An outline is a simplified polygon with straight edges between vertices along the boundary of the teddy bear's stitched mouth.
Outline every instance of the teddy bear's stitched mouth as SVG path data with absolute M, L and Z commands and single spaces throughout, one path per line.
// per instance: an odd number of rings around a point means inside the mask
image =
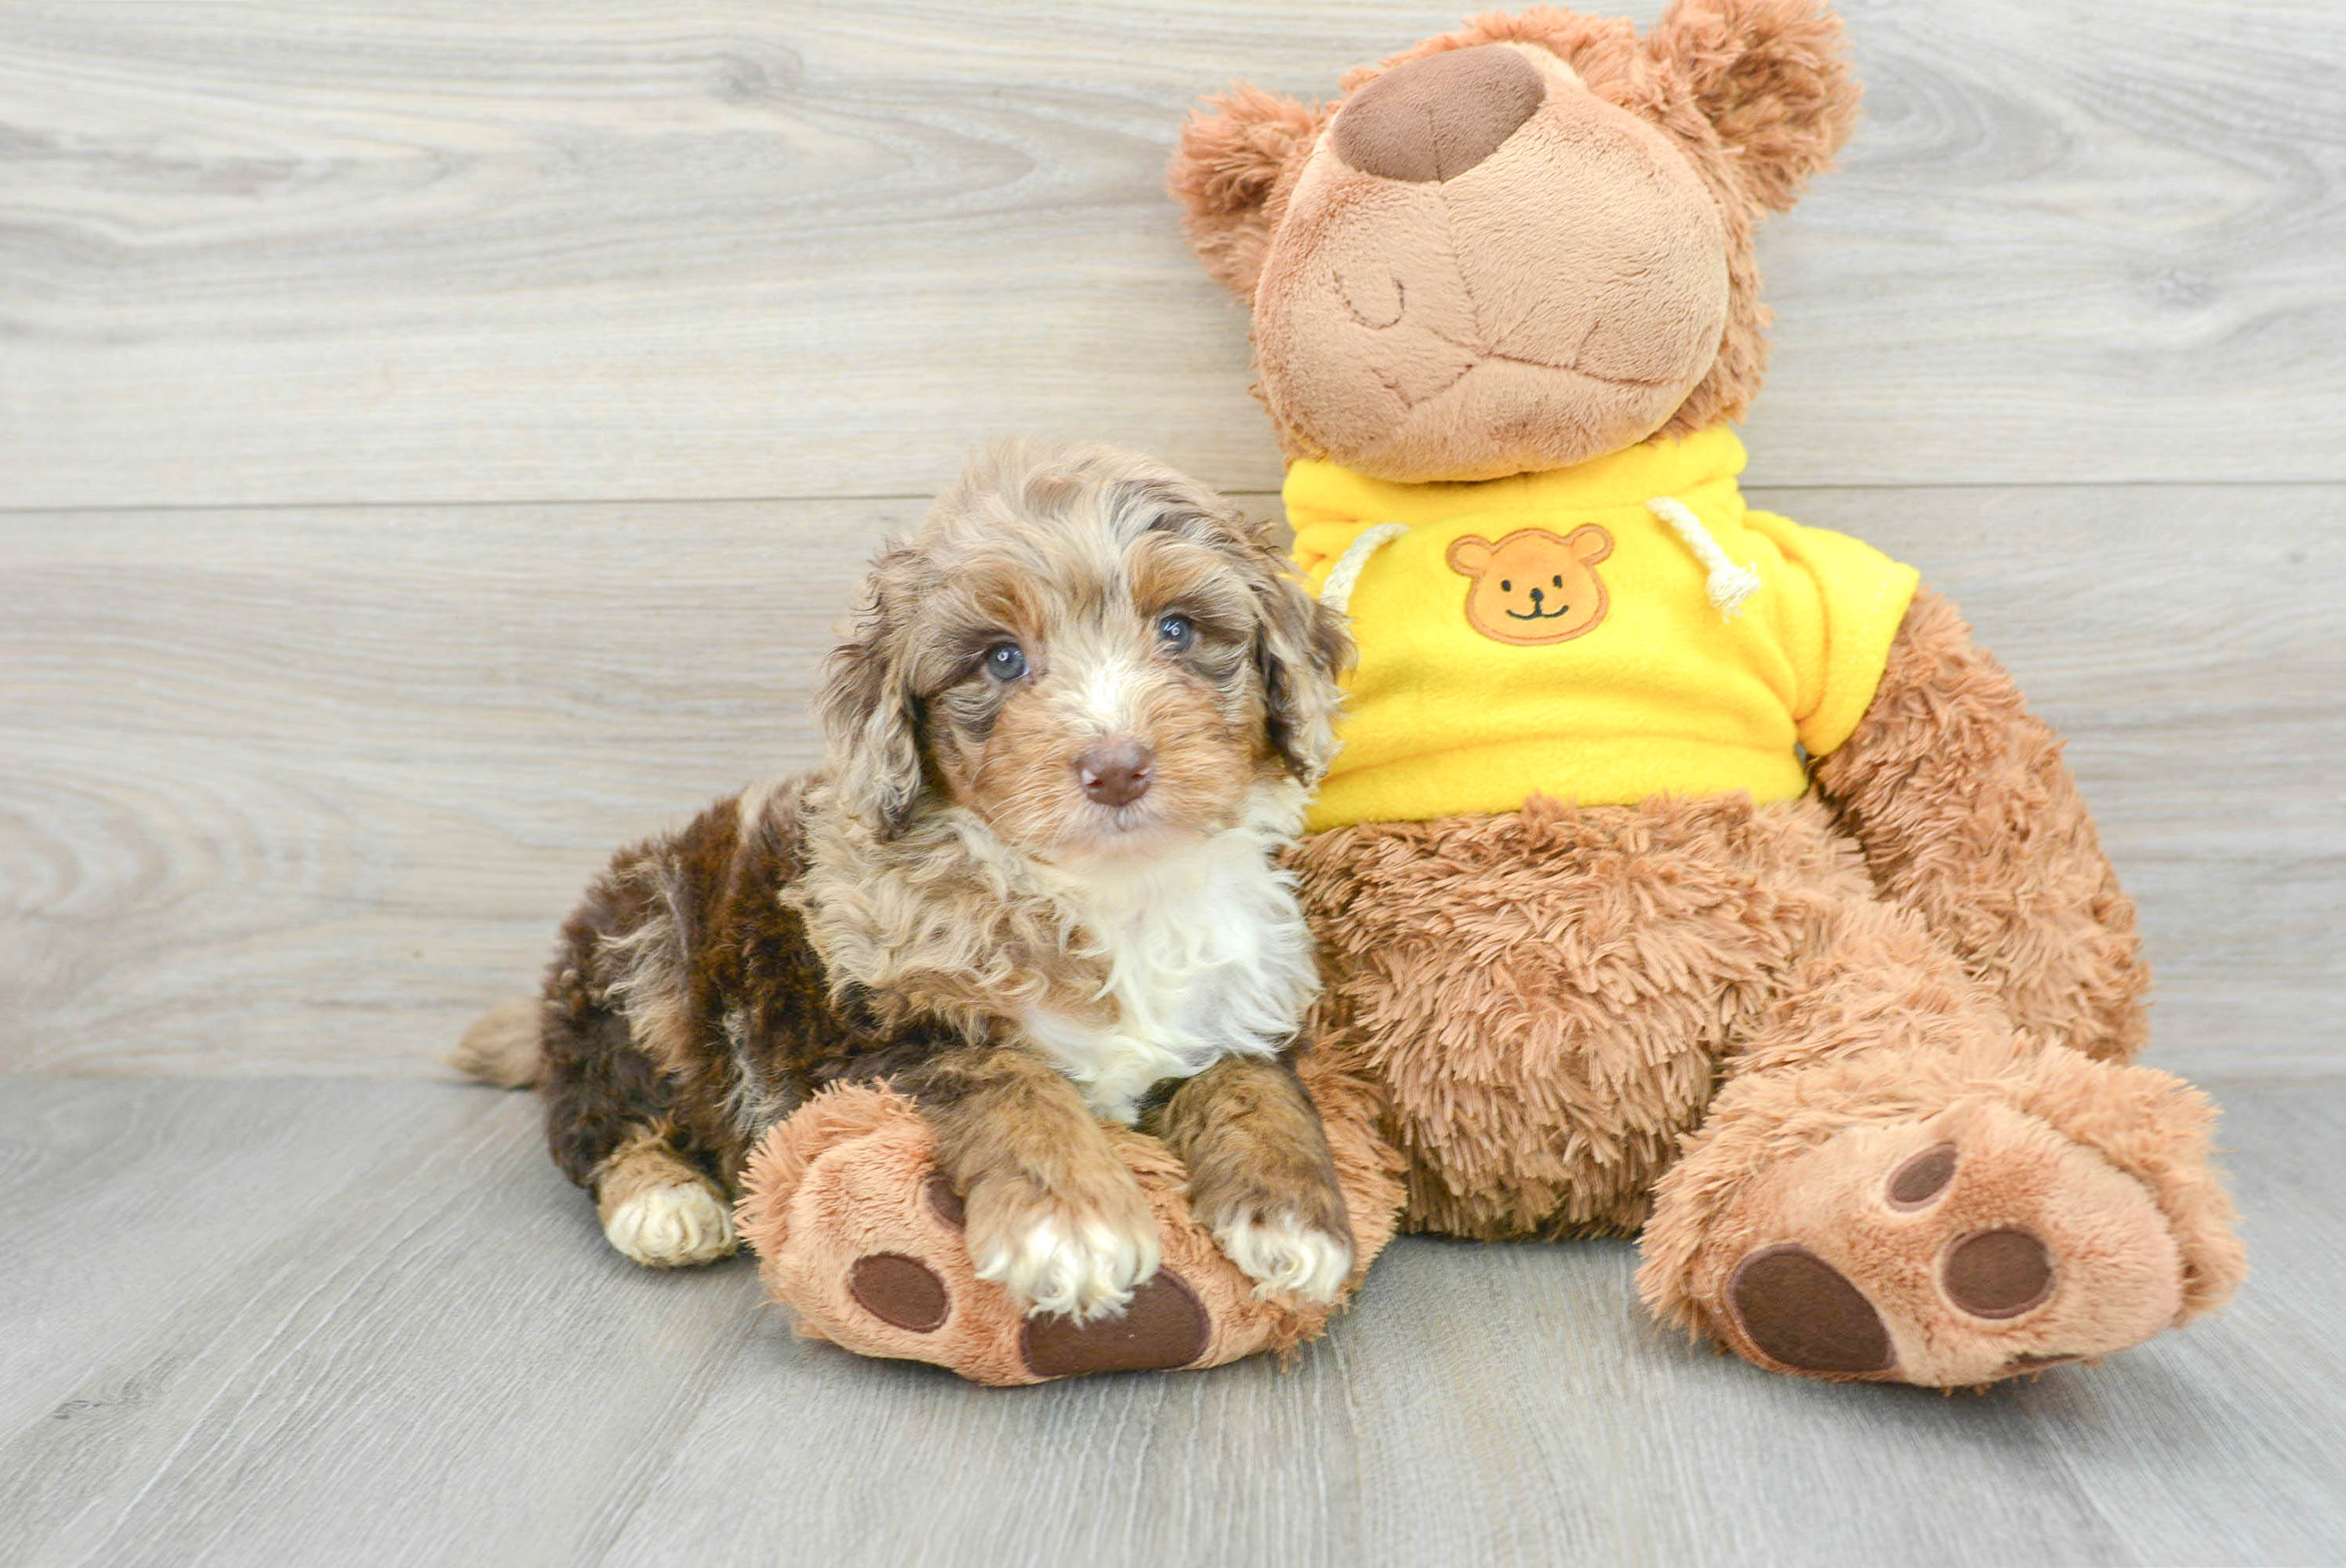
M 1476 373 L 1509 368 L 1574 380 L 1619 392 L 1633 392 L 1669 384 L 1662 381 L 1606 376 L 1591 371 L 1502 352 L 1484 351 L 1440 385 L 1413 398 L 1403 392 L 1396 378 L 1380 372 L 1378 380 L 1401 401 L 1402 412 L 1399 423 L 1405 424 L 1427 413 L 1433 407 L 1463 394 L 1466 383 L 1482 379 Z
M 1528 620 L 1556 618 L 1569 613 L 1571 606 L 1564 605 L 1552 611 L 1545 612 L 1535 609 L 1528 613 L 1521 613 L 1507 609 L 1503 612 L 1511 618 Z

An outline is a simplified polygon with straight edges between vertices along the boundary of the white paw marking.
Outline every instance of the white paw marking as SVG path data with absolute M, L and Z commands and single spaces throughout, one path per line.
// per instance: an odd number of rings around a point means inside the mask
M 1077 1221 L 1054 1215 L 1035 1224 L 1012 1243 L 991 1246 L 974 1260 L 976 1278 L 999 1284 L 1030 1313 L 1063 1314 L 1079 1324 L 1097 1317 L 1121 1314 L 1134 1288 L 1155 1274 L 1161 1259 L 1155 1229 L 1126 1231 L 1099 1219 Z
M 1283 1292 L 1314 1303 L 1332 1303 L 1352 1269 L 1353 1252 L 1352 1243 L 1287 1216 L 1270 1221 L 1243 1221 L 1219 1227 L 1214 1234 L 1222 1251 L 1240 1270 L 1257 1281 L 1257 1297 Z
M 681 1183 L 648 1187 L 625 1199 L 605 1221 L 606 1237 L 617 1250 L 638 1264 L 653 1268 L 680 1268 L 710 1262 L 731 1254 L 738 1247 L 729 1209 L 713 1192 L 699 1184 Z

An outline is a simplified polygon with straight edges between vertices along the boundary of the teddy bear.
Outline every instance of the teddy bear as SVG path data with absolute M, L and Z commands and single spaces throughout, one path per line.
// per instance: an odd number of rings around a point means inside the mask
M 2246 1269 L 2198 1091 L 2131 1061 L 2147 1039 L 2136 921 L 2055 737 L 1946 600 L 1870 545 L 1747 506 L 1735 424 L 1758 392 L 1768 350 L 1753 237 L 1842 147 L 1858 107 L 1840 21 L 1816 0 L 1677 0 L 1651 28 L 1550 7 L 1485 16 L 1346 76 L 1335 101 L 1310 107 L 1242 86 L 1208 103 L 1182 129 L 1169 179 L 1198 260 L 1250 311 L 1258 394 L 1289 463 L 1284 495 L 1298 570 L 1350 616 L 1359 650 L 1337 757 L 1290 862 L 1318 936 L 1323 984 L 1307 1075 L 1342 1166 L 1362 1273 L 1394 1228 L 1489 1240 L 1636 1236 L 1641 1295 L 1657 1315 L 1770 1371 L 1820 1379 L 1969 1387 L 2120 1350 L 2222 1304 Z M 777 1128 L 750 1167 L 739 1215 L 771 1288 L 811 1334 L 1006 1383 L 1114 1367 L 1202 1367 L 1321 1332 L 1327 1312 L 1252 1294 L 1186 1217 L 1178 1164 L 1138 1131 L 1120 1134 L 1165 1227 L 1167 1270 L 1121 1323 L 1027 1323 L 968 1268 L 915 1107 L 882 1086 L 829 1092 Z

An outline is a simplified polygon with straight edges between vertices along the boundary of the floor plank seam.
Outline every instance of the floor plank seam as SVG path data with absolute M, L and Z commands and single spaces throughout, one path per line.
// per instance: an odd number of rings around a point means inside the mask
M 893 492 L 734 494 L 669 495 L 552 495 L 177 503 L 128 501 L 21 506 L 0 504 L 0 523 L 19 519 L 120 514 L 268 514 L 335 512 L 777 505 L 924 504 L 935 499 L 935 490 Z M 2335 476 L 2300 477 L 2178 476 L 2111 479 L 1984 478 L 1974 480 L 1822 481 L 1799 478 L 1749 478 L 1745 486 L 1752 492 L 1888 493 L 1919 494 L 2007 490 L 2097 491 L 2152 489 L 2261 490 L 2291 488 L 2315 490 L 2346 485 L 2346 472 Z M 1224 486 L 1218 493 L 1233 499 L 1277 497 L 1275 488 Z

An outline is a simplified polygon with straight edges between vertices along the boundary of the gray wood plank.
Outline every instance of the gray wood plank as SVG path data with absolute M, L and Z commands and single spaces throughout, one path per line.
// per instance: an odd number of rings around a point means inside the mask
M 757 1318 L 753 1277 L 740 1265 L 673 1277 L 636 1269 L 602 1245 L 586 1202 L 546 1160 L 532 1097 L 449 1086 L 416 1086 L 464 1112 L 457 1126 L 428 1128 L 346 1174 L 323 1212 L 280 1230 L 270 1246 L 123 1344 L 56 1409 L 0 1443 L 0 1506 L 14 1562 L 407 1563 L 593 1561 L 638 1471 L 658 1461 Z M 347 1134 L 363 1134 L 367 1114 L 341 1085 L 317 1085 L 311 1113 Z M 251 1085 L 217 1085 L 217 1113 L 238 1119 L 260 1101 Z
M 2025 1390 L 2031 1417 L 2045 1429 L 2090 1429 L 2095 1441 L 2055 1446 L 2051 1456 L 2096 1502 L 2133 1556 L 2143 1562 L 2346 1563 L 2346 1353 L 2335 1328 L 2346 1312 L 2346 1255 L 2338 1239 L 2341 1189 L 2335 1156 L 2346 1093 L 2327 1080 L 2312 1093 L 2289 1082 L 2219 1082 L 2220 1133 L 2253 1266 L 2249 1279 L 2224 1317 L 2161 1343 L 2159 1354 L 2116 1357 L 2088 1377 L 2039 1380 Z
M 814 761 L 805 697 L 872 542 L 923 508 L 894 501 L 0 515 L 0 932 L 12 978 L 0 992 L 0 1062 L 24 1071 L 417 1074 L 479 1006 L 533 983 L 556 924 L 609 850 L 761 774 Z M 2346 981 L 2346 835 L 2332 781 L 2346 770 L 2346 486 L 1754 490 L 1796 518 L 1870 536 L 1953 593 L 2069 742 L 2113 854 L 2142 906 L 2162 995 L 2156 1059 L 2188 1071 L 2321 1067 L 2346 1054 L 2335 1001 Z
M 2046 1467 L 2054 1432 L 2034 1428 L 2002 1393 L 1954 1404 L 1923 1390 L 1829 1388 L 1772 1378 L 1657 1328 L 1634 1296 L 1635 1250 L 1626 1242 L 1521 1248 L 1424 1242 L 1376 1301 L 1359 1309 L 1352 1357 L 1358 1367 L 1413 1366 L 1422 1376 L 1363 1378 L 1354 1407 L 1374 1437 L 1367 1462 L 1387 1480 L 1372 1492 L 1368 1538 L 1382 1543 L 1382 1561 L 1619 1561 L 1634 1563 L 2079 1563 L 2123 1561 L 2121 1543 L 2073 1480 Z M 1959 1452 L 1962 1486 L 1946 1485 Z
M 1243 321 L 1189 261 L 1159 180 L 1183 109 L 1237 76 L 1317 97 L 1346 69 L 1454 24 L 1455 8 L 1415 4 L 830 5 L 724 0 L 315 7 L 170 1 L 0 8 L 0 248 L 8 372 L 0 382 L 0 502 L 19 506 L 903 494 L 933 486 L 973 438 L 1004 430 L 1090 435 L 1156 450 L 1227 487 L 1274 484 L 1276 455 L 1247 390 Z M 1768 239 L 1782 351 L 1751 430 L 1762 476 L 1805 484 L 2346 478 L 2341 193 L 2346 13 L 2315 0 L 2208 9 L 2196 0 L 1949 0 L 1927 7 L 1864 0 L 1847 7 L 1872 110 L 1844 168 Z
M 1331 1344 L 1308 1353 L 1290 1373 L 1267 1361 L 1242 1362 L 1203 1378 L 1117 1375 L 1033 1389 L 979 1392 L 932 1367 L 862 1362 L 831 1346 L 793 1341 L 777 1320 L 753 1337 L 612 1544 L 611 1562 L 678 1564 L 769 1560 L 777 1553 L 855 1565 L 1052 1563 L 1337 1563 L 1380 1560 L 1370 1545 L 1363 1493 L 1387 1478 L 1362 1463 L 1353 1405 L 1362 1376 L 1352 1353 Z
M 559 919 L 610 850 L 768 771 L 807 767 L 816 757 L 804 698 L 872 540 L 921 504 L 378 510 L 318 513 L 291 529 L 279 513 L 0 521 L 0 576 L 22 612 L 0 620 L 0 925 L 14 975 L 0 995 L 0 1061 L 76 1070 L 429 1073 L 431 1054 L 482 1001 L 534 984 Z
M 0 1431 L 39 1418 L 80 1420 L 80 1407 L 58 1402 L 98 1361 L 331 1202 L 352 1172 L 402 1142 L 452 1136 L 464 1122 L 489 1112 L 489 1105 L 423 1084 L 260 1083 L 240 1087 L 230 1103 L 200 1083 L 154 1081 L 123 1083 L 14 1078 L 0 1081 Z M 134 1383 L 96 1396 L 136 1401 L 144 1392 Z
M 602 1248 L 583 1200 L 544 1161 L 527 1098 L 442 1086 L 190 1084 L 174 1114 L 234 1130 L 267 1111 L 363 1139 L 382 1107 L 439 1100 L 451 1115 L 353 1162 L 329 1204 L 287 1216 L 273 1241 L 127 1334 L 51 1413 L 0 1424 L 0 1517 L 10 1521 L 12 1562 L 513 1561 L 1382 1564 L 1464 1561 L 1769 1563 L 2320 1563 L 2346 1556 L 2346 1459 L 2334 1441 L 2346 1368 L 2331 1329 L 2346 1298 L 2346 1235 L 2329 1172 L 2346 1078 L 2218 1084 L 2259 1273 L 2230 1314 L 2120 1357 L 1969 1397 L 1795 1383 L 1703 1351 L 1650 1324 L 1633 1299 L 1627 1243 L 1500 1247 L 1406 1238 L 1379 1265 L 1358 1308 L 1288 1373 L 1260 1360 L 1205 1374 L 1133 1375 L 1004 1392 L 794 1339 L 740 1264 L 678 1277 L 635 1271 Z M 58 1160 L 18 1181 L 21 1199 L 71 1222 L 116 1201 Z M 290 1179 L 311 1176 L 291 1146 L 270 1161 Z M 86 1084 L 127 1105 L 148 1086 Z

